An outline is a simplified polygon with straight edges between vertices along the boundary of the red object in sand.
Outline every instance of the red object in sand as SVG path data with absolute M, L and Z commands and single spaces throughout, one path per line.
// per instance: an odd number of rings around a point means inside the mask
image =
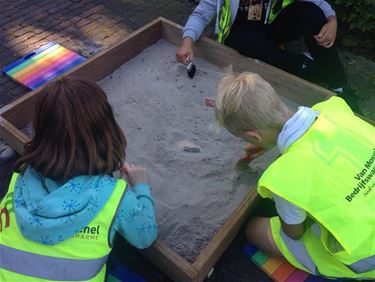
M 249 150 L 248 149 L 248 154 L 251 155 L 253 155 L 259 153 L 265 149 L 261 147 L 256 147 L 254 148 L 253 148 Z
M 204 101 L 205 106 L 210 107 L 215 107 L 216 105 L 215 99 L 206 97 L 205 96 Z

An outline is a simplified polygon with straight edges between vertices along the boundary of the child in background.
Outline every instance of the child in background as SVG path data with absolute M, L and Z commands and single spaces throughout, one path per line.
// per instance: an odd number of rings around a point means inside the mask
M 46 85 L 36 99 L 33 123 L 34 129 L 33 139 L 25 145 L 25 152 L 16 164 L 16 170 L 12 177 L 8 192 L 1 202 L 0 253 L 0 281 L 105 281 L 106 261 L 111 250 L 115 235 L 119 233 L 132 245 L 141 249 L 150 246 L 157 236 L 157 229 L 153 202 L 145 168 L 125 163 L 126 138 L 114 118 L 112 109 L 103 90 L 94 83 L 86 80 L 66 77 L 50 83 Z M 128 182 L 121 178 L 113 178 L 113 172 L 122 171 L 124 166 L 127 173 Z
M 274 199 L 278 216 L 272 218 L 255 217 L 250 220 L 245 231 L 248 241 L 260 249 L 273 255 L 283 257 L 296 267 L 312 274 L 333 277 L 364 278 L 375 279 L 375 128 L 370 124 L 355 116 L 349 107 L 341 98 L 333 97 L 312 107 L 299 107 L 298 112 L 292 113 L 280 99 L 270 85 L 258 75 L 250 73 L 244 73 L 237 75 L 229 74 L 220 80 L 216 105 L 216 118 L 232 134 L 255 146 L 268 149 L 277 146 L 281 154 L 266 170 L 258 181 L 258 192 L 262 197 Z
M 216 19 L 215 32 L 218 36 L 218 41 L 234 49 L 244 56 L 259 60 L 315 83 L 322 83 L 347 101 L 356 112 L 362 111 L 358 106 L 358 98 L 348 84 L 346 74 L 335 43 L 338 25 L 335 12 L 327 1 L 321 0 L 305 0 L 301 1 L 283 0 L 201 0 L 187 21 L 183 31 L 181 45 L 176 53 L 176 60 L 187 65 L 194 60 L 193 46 L 200 37 L 205 29 L 213 19 Z M 280 45 L 303 38 L 310 53 L 293 54 L 281 48 Z M 258 16 L 253 17 L 254 13 Z

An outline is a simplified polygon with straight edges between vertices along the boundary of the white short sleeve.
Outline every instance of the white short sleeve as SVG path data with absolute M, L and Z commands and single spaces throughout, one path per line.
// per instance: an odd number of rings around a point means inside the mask
M 306 212 L 302 209 L 288 201 L 283 198 L 282 198 L 275 194 L 273 194 L 273 198 L 275 202 L 277 212 L 286 224 L 299 224 L 303 222 L 306 218 Z

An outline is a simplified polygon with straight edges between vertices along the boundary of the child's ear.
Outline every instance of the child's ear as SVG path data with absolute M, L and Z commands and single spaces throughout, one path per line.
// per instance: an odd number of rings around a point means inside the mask
M 247 140 L 248 140 L 252 143 L 258 144 L 256 143 L 261 143 L 262 139 L 262 134 L 261 136 L 260 132 L 253 130 L 249 130 L 251 131 L 247 131 L 243 134 L 245 135 Z

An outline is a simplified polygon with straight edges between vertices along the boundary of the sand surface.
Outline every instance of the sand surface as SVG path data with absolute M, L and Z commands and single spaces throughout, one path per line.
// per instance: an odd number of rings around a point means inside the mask
M 185 67 L 175 61 L 174 56 L 176 47 L 161 40 L 99 82 L 107 94 L 115 112 L 115 117 L 124 131 L 128 141 L 127 160 L 146 167 L 149 173 L 159 226 L 159 238 L 187 260 L 192 262 L 234 210 L 249 190 L 249 186 L 255 185 L 262 172 L 277 155 L 275 151 L 269 152 L 253 162 L 249 170 L 239 175 L 234 171 L 234 164 L 241 154 L 243 142 L 227 133 L 223 128 L 218 132 L 214 124 L 214 113 L 212 108 L 208 108 L 203 105 L 204 97 L 215 97 L 218 79 L 222 73 L 221 69 L 201 59 L 196 59 L 197 72 L 193 80 L 188 78 Z

